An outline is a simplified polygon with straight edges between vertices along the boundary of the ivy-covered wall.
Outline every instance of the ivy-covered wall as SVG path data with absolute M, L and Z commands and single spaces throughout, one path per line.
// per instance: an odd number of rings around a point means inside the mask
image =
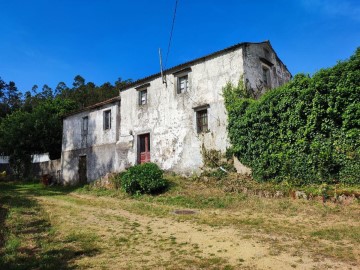
M 321 70 L 311 77 L 303 74 L 296 75 L 292 81 L 286 85 L 268 92 L 258 100 L 251 99 L 242 83 L 237 86 L 229 84 L 224 88 L 224 95 L 229 121 L 228 130 L 233 152 L 242 163 L 252 168 L 254 178 L 260 181 L 289 181 L 295 184 L 304 184 L 324 182 L 330 183 L 337 182 L 360 184 L 360 47 L 349 60 L 337 64 L 331 68 Z

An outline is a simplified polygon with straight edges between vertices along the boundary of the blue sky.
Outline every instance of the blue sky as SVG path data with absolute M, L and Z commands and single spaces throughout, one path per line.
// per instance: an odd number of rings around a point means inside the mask
M 1 7 L 0 26 L 0 77 L 7 82 L 14 80 L 21 91 L 28 91 L 35 83 L 41 88 L 45 83 L 54 89 L 61 80 L 71 87 L 74 77 L 78 74 L 98 85 L 108 82 L 114 83 L 119 77 L 126 79 L 137 79 L 159 72 L 158 48 L 161 47 L 165 55 L 168 44 L 175 0 L 131 1 L 109 0 L 5 0 L 0 0 Z M 255 42 L 270 40 L 278 55 L 294 75 L 300 72 L 311 74 L 324 67 L 330 67 L 340 60 L 347 59 L 360 44 L 360 0 L 274 0 L 270 1 L 214 0 L 179 0 L 171 48 L 167 64 L 170 67 L 241 42 Z

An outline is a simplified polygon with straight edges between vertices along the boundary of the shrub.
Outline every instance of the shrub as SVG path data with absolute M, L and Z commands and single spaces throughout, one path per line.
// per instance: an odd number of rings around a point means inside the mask
M 165 179 L 163 179 L 163 172 L 156 164 L 152 163 L 143 163 L 145 164 L 136 165 L 128 169 L 128 171 L 122 175 L 121 180 L 121 185 L 125 192 L 132 194 L 140 193 L 151 194 L 157 193 L 163 191 L 167 187 L 167 183 Z
M 127 172 L 121 172 L 117 174 L 113 177 L 115 178 L 112 178 L 112 182 L 114 185 L 115 189 L 117 189 L 121 188 L 122 179 L 124 175 Z

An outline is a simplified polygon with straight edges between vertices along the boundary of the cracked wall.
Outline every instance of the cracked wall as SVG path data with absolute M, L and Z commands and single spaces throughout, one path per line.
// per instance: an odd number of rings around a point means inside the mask
M 213 57 L 208 58 L 191 65 L 191 70 L 188 74 L 189 88 L 185 93 L 178 94 L 176 90 L 176 76 L 172 74 L 166 74 L 167 85 L 163 84 L 160 77 L 150 81 L 150 86 L 147 87 L 148 101 L 147 105 L 138 105 L 139 94 L 136 88 L 132 88 L 121 92 L 121 110 L 120 145 L 124 145 L 128 151 L 126 160 L 127 164 L 121 164 L 121 169 L 137 163 L 137 144 L 138 136 L 145 133 L 150 133 L 151 147 L 151 160 L 164 169 L 186 174 L 197 173 L 203 164 L 201 152 L 202 143 L 207 149 L 216 149 L 224 152 L 229 145 L 226 128 L 227 118 L 222 95 L 222 89 L 228 81 L 237 84 L 243 71 L 242 50 L 238 49 Z M 209 132 L 197 135 L 196 122 L 196 114 L 193 108 L 203 105 L 209 105 L 208 112 L 208 120 Z

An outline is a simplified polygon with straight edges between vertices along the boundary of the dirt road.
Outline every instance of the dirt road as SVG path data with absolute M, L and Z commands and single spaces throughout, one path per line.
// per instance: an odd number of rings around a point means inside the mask
M 95 253 L 90 256 L 80 256 L 72 261 L 71 265 L 77 268 L 90 269 L 293 269 L 358 269 L 356 265 L 359 261 L 359 247 L 352 249 L 354 256 L 353 260 L 341 260 L 337 257 L 324 255 L 318 248 L 309 248 L 318 244 L 309 236 L 309 241 L 315 242 L 304 246 L 307 242 L 306 235 L 298 237 L 292 237 L 291 223 L 297 224 L 300 219 L 299 215 L 284 218 L 276 217 L 277 223 L 269 223 L 269 228 L 275 224 L 279 224 L 280 231 L 276 233 L 276 227 L 268 231 L 259 228 L 258 223 L 264 224 L 264 216 L 260 216 L 255 213 L 249 213 L 249 209 L 228 210 L 224 209 L 196 209 L 194 214 L 178 215 L 173 212 L 179 207 L 132 200 L 127 198 L 122 199 L 107 197 L 100 197 L 87 194 L 70 193 L 62 196 L 40 196 L 36 198 L 41 206 L 48 214 L 50 221 L 56 228 L 59 238 L 70 239 L 90 239 L 87 244 L 96 249 Z M 336 248 L 336 244 L 328 243 L 327 248 Z M 280 226 L 283 222 L 287 227 Z M 281 228 L 287 228 L 283 233 Z

